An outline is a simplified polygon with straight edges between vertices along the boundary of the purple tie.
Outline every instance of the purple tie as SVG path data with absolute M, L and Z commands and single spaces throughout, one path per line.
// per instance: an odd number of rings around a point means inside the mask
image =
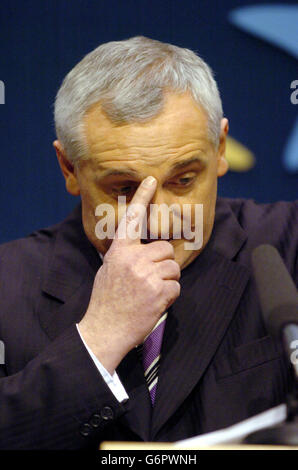
M 160 354 L 164 330 L 167 316 L 167 312 L 162 315 L 162 316 L 155 326 L 151 333 L 148 335 L 144 341 L 142 349 L 142 357 L 144 372 L 148 387 L 151 399 L 152 405 L 154 404 L 158 378 L 158 374 L 160 362 Z

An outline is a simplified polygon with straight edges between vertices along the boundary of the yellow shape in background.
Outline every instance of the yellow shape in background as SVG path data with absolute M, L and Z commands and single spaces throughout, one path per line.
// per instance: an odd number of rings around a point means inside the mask
M 226 157 L 229 164 L 230 170 L 237 172 L 245 172 L 250 170 L 255 164 L 255 158 L 253 153 L 249 149 L 239 142 L 233 138 L 228 136 L 226 146 Z

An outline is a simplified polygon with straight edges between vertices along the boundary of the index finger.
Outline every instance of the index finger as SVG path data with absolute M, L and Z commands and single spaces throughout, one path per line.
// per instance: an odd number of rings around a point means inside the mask
M 127 244 L 136 243 L 136 242 L 140 243 L 142 222 L 146 214 L 147 208 L 155 192 L 157 181 L 153 176 L 149 176 L 142 181 L 134 195 L 124 215 L 121 219 L 117 229 L 113 243 L 118 243 L 118 240 L 123 240 Z M 135 229 L 138 225 L 140 227 L 139 234 L 136 234 Z

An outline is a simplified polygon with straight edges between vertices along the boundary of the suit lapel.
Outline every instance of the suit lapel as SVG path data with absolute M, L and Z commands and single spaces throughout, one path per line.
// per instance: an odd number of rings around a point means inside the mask
M 159 430 L 174 413 L 199 382 L 218 348 L 231 321 L 249 278 L 249 269 L 230 259 L 239 251 L 246 239 L 245 234 L 230 211 L 221 205 L 217 209 L 217 218 L 213 235 L 207 246 L 194 262 L 182 272 L 181 282 L 181 294 L 170 309 L 165 330 L 155 405 L 153 411 L 151 440 L 155 439 Z
M 95 275 L 102 262 L 97 252 L 85 235 L 81 219 L 81 205 L 79 205 L 62 224 L 58 225 L 53 251 L 49 264 L 46 268 L 42 286 L 43 294 L 38 308 L 40 324 L 50 338 L 54 339 L 72 324 L 79 321 L 86 311 L 89 301 Z

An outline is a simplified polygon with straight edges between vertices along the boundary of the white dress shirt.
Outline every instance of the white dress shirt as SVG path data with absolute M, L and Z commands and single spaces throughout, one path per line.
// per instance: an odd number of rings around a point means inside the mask
M 82 341 L 95 364 L 102 377 L 118 401 L 121 402 L 128 400 L 129 398 L 115 370 L 112 376 L 101 363 L 92 351 L 85 342 L 80 332 L 78 324 L 76 324 L 77 329 Z M 103 262 L 103 255 L 98 252 L 100 257 Z
M 115 370 L 112 376 L 104 367 L 92 351 L 85 342 L 80 332 L 78 324 L 76 324 L 77 329 L 82 341 L 95 364 L 102 377 L 107 384 L 117 400 L 121 402 L 128 400 L 129 398 Z

